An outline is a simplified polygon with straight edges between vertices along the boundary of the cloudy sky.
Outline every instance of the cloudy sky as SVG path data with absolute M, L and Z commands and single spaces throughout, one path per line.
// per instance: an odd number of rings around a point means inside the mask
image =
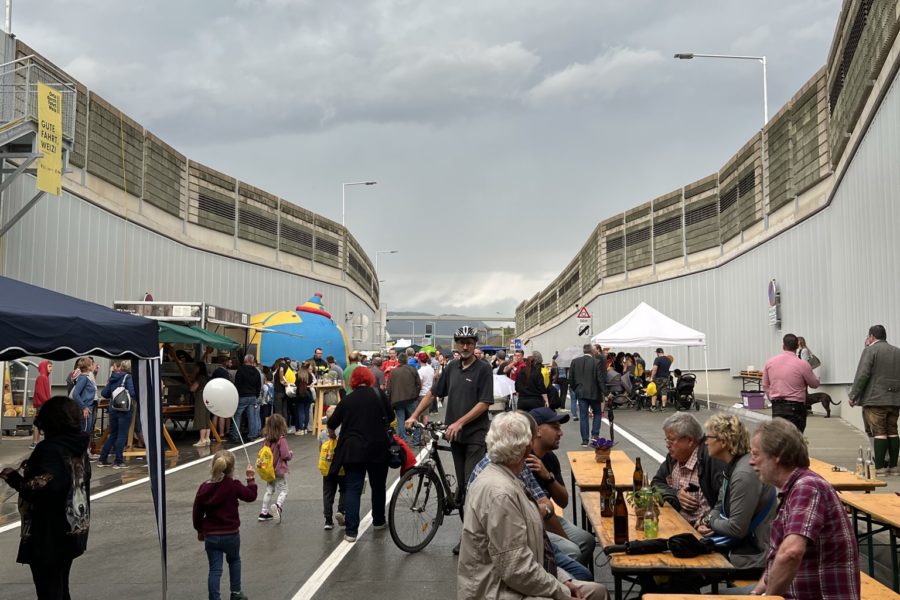
M 340 222 L 342 182 L 376 179 L 378 186 L 347 188 L 347 224 L 373 260 L 376 251 L 398 249 L 400 254 L 379 257 L 383 301 L 390 309 L 473 314 L 511 314 L 518 303 L 544 287 L 571 260 L 599 221 L 716 171 L 759 129 L 762 121 L 761 67 L 752 61 L 673 60 L 673 52 L 768 55 L 769 105 L 772 116 L 825 62 L 841 4 L 835 0 L 680 1 L 614 0 L 157 0 L 150 2 L 113 0 L 14 2 L 13 33 L 188 156 Z

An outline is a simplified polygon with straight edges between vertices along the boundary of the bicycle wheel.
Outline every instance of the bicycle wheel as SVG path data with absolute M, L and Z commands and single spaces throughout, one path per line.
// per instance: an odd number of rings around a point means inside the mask
M 444 491 L 438 476 L 433 470 L 423 467 L 415 467 L 402 476 L 398 482 L 390 501 L 388 515 L 389 528 L 392 539 L 401 550 L 411 553 L 418 552 L 430 543 L 442 522 L 444 505 Z

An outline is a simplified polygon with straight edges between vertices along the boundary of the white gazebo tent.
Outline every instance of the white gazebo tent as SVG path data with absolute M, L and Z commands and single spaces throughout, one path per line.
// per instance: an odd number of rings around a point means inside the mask
M 642 301 L 638 306 L 622 319 L 605 330 L 593 336 L 591 340 L 593 344 L 616 348 L 629 347 L 648 348 L 679 346 L 691 347 L 702 346 L 704 351 L 704 369 L 706 377 L 707 410 L 710 405 L 708 371 L 708 360 L 705 334 L 690 328 L 672 319 Z

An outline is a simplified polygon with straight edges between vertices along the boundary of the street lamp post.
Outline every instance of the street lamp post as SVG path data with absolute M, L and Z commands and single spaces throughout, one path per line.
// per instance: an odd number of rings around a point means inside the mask
M 378 256 L 382 254 L 395 254 L 399 252 L 398 250 L 382 250 L 375 252 L 375 272 L 376 278 L 378 275 Z
M 408 322 L 412 324 L 411 344 L 415 344 L 415 321 L 413 320 L 406 320 L 406 322 Z
M 728 55 L 720 54 L 679 53 L 675 53 L 674 58 L 684 60 L 689 60 L 695 58 L 737 59 L 738 60 L 754 60 L 760 62 L 762 66 L 763 83 L 764 127 L 768 121 L 767 77 L 767 61 L 765 56 Z
M 374 185 L 378 182 L 374 181 L 361 181 L 357 182 L 347 182 L 342 184 L 342 220 L 341 222 L 342 226 L 346 226 L 345 219 L 345 209 L 346 187 L 354 185 L 364 185 L 369 186 Z

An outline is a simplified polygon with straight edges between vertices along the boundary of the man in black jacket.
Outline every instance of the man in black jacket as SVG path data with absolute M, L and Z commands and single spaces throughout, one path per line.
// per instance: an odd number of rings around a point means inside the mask
M 261 380 L 259 372 L 255 365 L 255 357 L 248 353 L 244 358 L 242 366 L 238 369 L 235 375 L 235 385 L 239 397 L 237 409 L 234 416 L 235 427 L 232 431 L 231 442 L 240 442 L 237 429 L 241 426 L 241 417 L 246 411 L 248 427 L 248 441 L 257 438 L 260 432 L 259 411 L 258 401 L 261 389 Z
M 668 417 L 663 425 L 668 454 L 652 481 L 652 486 L 662 490 L 664 500 L 677 510 L 692 526 L 708 513 L 717 500 L 726 465 L 722 461 L 710 457 L 706 448 L 704 432 L 699 422 L 690 413 L 680 412 Z
M 576 419 L 580 418 L 581 447 L 587 447 L 589 442 L 588 435 L 588 409 L 593 410 L 593 418 L 590 429 L 590 434 L 593 439 L 599 437 L 602 418 L 602 402 L 607 394 L 605 379 L 605 369 L 601 370 L 599 361 L 592 356 L 593 349 L 591 344 L 585 344 L 583 348 L 584 355 L 573 360 L 569 369 L 569 384 L 574 392 L 577 400 L 577 414 Z

